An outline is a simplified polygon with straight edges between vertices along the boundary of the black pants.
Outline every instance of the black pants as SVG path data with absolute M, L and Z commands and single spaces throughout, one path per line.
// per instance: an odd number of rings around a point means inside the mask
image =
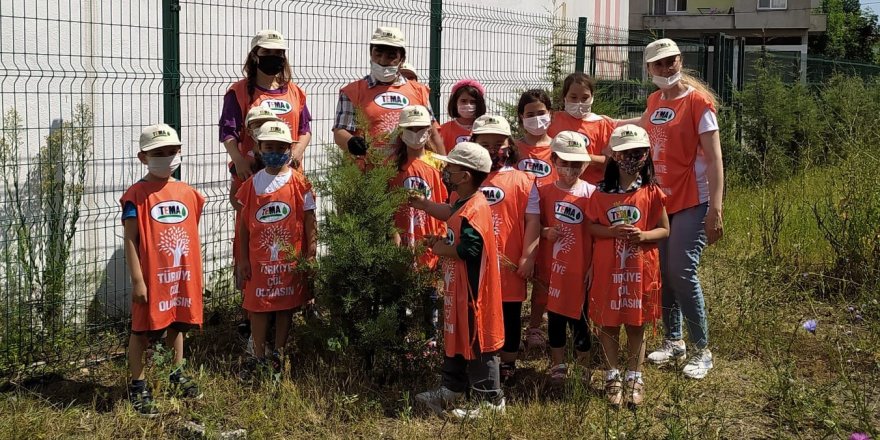
M 551 348 L 565 348 L 567 336 L 566 333 L 567 327 L 571 327 L 574 344 L 575 349 L 580 352 L 586 352 L 590 350 L 591 344 L 591 337 L 588 326 L 585 312 L 581 314 L 580 319 L 575 319 L 552 312 L 548 311 L 548 334 L 549 344 Z
M 441 384 L 452 391 L 457 392 L 466 392 L 470 389 L 472 398 L 482 401 L 489 401 L 496 404 L 503 398 L 500 381 L 500 359 L 498 352 L 482 353 L 475 351 L 475 360 L 466 360 L 461 354 L 454 357 L 445 357 L 441 369 L 442 376 Z
M 522 336 L 522 302 L 503 302 L 502 304 L 505 342 L 502 348 L 502 352 L 513 353 L 517 353 L 520 348 L 520 344 Z

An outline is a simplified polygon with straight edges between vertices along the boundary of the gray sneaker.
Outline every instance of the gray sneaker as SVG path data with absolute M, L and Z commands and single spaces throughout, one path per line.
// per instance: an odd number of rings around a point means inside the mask
M 684 376 L 694 379 L 703 379 L 714 366 L 712 352 L 707 348 L 704 349 L 696 351 L 689 359 L 683 370 Z
M 462 399 L 465 393 L 451 391 L 444 386 L 441 386 L 437 389 L 423 392 L 416 395 L 415 400 L 420 403 L 425 405 L 438 415 L 441 415 L 455 403 Z
M 452 411 L 451 414 L 454 418 L 461 420 L 481 418 L 485 416 L 504 415 L 506 411 L 506 402 L 504 398 L 502 398 L 499 403 L 495 404 L 489 401 L 483 401 L 473 407 L 465 408 L 457 408 Z
M 684 360 L 686 356 L 686 346 L 683 340 L 674 341 L 670 340 L 664 340 L 663 345 L 659 348 L 649 354 L 647 358 L 650 362 L 656 365 L 663 365 L 672 362 Z

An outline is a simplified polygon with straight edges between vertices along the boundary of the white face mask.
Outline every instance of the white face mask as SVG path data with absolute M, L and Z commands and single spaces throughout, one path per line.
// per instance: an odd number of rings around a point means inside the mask
M 580 119 L 584 118 L 590 114 L 593 101 L 593 97 L 590 97 L 587 101 L 578 103 L 579 102 L 565 102 L 565 111 L 570 115 L 575 118 Z
M 386 83 L 390 83 L 394 81 L 397 77 L 399 73 L 399 66 L 395 65 L 387 66 L 383 66 L 375 62 L 371 62 L 371 75 L 373 79 L 379 82 Z
M 668 77 L 656 76 L 652 76 L 652 80 L 654 84 L 661 89 L 664 90 L 668 89 L 674 86 L 681 80 L 682 76 L 680 71 Z
M 430 127 L 426 127 L 420 130 L 416 131 L 404 129 L 400 136 L 402 141 L 410 148 L 416 149 L 421 148 L 426 144 L 430 134 L 429 131 Z
M 174 171 L 178 169 L 181 163 L 181 156 L 179 153 L 172 156 L 162 157 L 147 157 L 147 164 L 149 172 L 155 176 L 160 178 L 167 179 L 172 175 Z
M 473 118 L 475 114 L 476 110 L 476 104 L 458 104 L 457 109 L 460 117 L 468 119 Z
M 523 119 L 523 128 L 531 134 L 536 136 L 540 136 L 545 134 L 549 126 L 550 126 L 551 118 L 549 114 L 545 114 Z

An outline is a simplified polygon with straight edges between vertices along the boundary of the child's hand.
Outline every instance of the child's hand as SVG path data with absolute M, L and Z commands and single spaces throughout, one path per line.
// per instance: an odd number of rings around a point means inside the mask
M 147 288 L 146 287 L 145 282 L 141 281 L 133 285 L 132 294 L 132 300 L 134 303 L 145 304 L 148 302 Z
M 555 242 L 559 236 L 558 230 L 556 226 L 552 227 L 547 227 L 543 228 L 542 234 L 547 241 L 551 243 Z
M 630 236 L 633 229 L 637 229 L 631 225 L 627 224 L 619 224 L 611 226 L 609 229 L 612 233 L 613 237 L 619 239 L 626 239 L 628 240 Z
M 647 240 L 644 232 L 638 228 L 633 226 L 628 235 L 628 239 L 631 244 L 639 244 Z
M 519 277 L 524 279 L 528 279 L 532 277 L 534 272 L 534 266 L 535 262 L 533 258 L 524 257 L 520 259 L 518 267 L 516 272 Z
M 246 281 L 251 279 L 252 272 L 250 262 L 246 260 L 239 262 L 237 268 L 238 274 L 242 284 Z
M 242 181 L 246 180 L 253 174 L 251 168 L 250 164 L 247 159 L 243 157 L 239 157 L 238 160 L 234 159 L 232 160 L 235 165 L 235 170 L 237 175 Z
M 230 202 L 233 209 L 237 211 L 241 210 L 243 206 L 239 202 L 234 194 L 230 194 Z
M 398 232 L 394 232 L 394 234 L 392 236 L 392 240 L 397 247 L 398 245 L 398 247 L 402 245 L 402 241 L 401 234 Z
M 430 235 L 425 235 L 422 240 L 427 248 L 433 249 L 434 245 L 439 241 L 440 241 L 442 237 L 438 235 L 432 235 L 434 234 Z
M 407 201 L 408 205 L 414 208 L 419 208 L 425 199 L 425 197 L 423 193 L 419 191 L 415 190 L 407 190 Z

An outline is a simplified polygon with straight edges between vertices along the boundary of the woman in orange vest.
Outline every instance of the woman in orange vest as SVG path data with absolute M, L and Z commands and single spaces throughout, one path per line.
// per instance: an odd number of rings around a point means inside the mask
M 369 46 L 371 72 L 363 78 L 347 85 L 340 90 L 333 129 L 335 143 L 341 148 L 354 156 L 366 156 L 368 148 L 375 147 L 387 150 L 391 134 L 397 126 L 399 112 L 404 108 L 411 105 L 421 105 L 431 111 L 429 100 L 429 89 L 423 84 L 413 81 L 408 81 L 400 72 L 400 66 L 406 61 L 406 43 L 402 31 L 394 27 L 379 27 L 374 31 Z M 440 154 L 444 153 L 442 140 L 435 125 L 430 128 L 430 143 Z M 362 120 L 365 126 L 359 126 Z
M 472 127 L 475 119 L 482 116 L 486 113 L 485 91 L 483 86 L 478 81 L 471 79 L 463 79 L 453 85 L 447 108 L 448 115 L 453 119 L 441 125 L 439 131 L 444 143 L 445 151 L 450 152 L 456 144 L 470 140 Z
M 588 307 L 590 320 L 599 327 L 598 333 L 606 364 L 606 397 L 613 406 L 621 406 L 625 400 L 630 405 L 639 406 L 644 400 L 644 383 L 641 370 L 644 357 L 644 330 L 646 325 L 660 319 L 660 278 L 658 242 L 668 237 L 669 222 L 664 205 L 666 197 L 656 183 L 649 150 L 650 142 L 645 130 L 635 125 L 625 125 L 616 129 L 611 136 L 611 159 L 606 167 L 604 179 L 590 200 L 587 211 L 589 229 L 595 240 L 593 248 L 593 274 Z M 618 366 L 621 326 L 625 327 L 627 336 L 628 364 L 624 385 Z

